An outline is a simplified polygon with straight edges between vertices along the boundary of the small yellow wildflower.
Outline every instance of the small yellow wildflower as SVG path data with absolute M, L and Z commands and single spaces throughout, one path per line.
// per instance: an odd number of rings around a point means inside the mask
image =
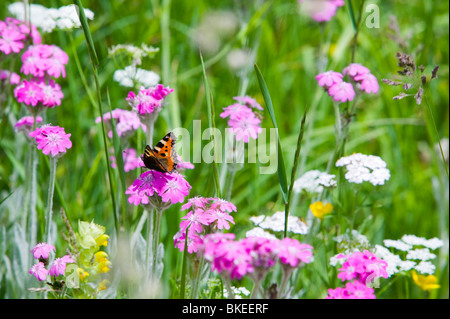
M 98 284 L 97 288 L 97 292 L 104 290 L 107 288 L 107 283 L 108 285 L 109 281 L 105 279 L 103 280 Z
M 95 239 L 96 242 L 98 246 L 104 246 L 106 247 L 108 243 L 109 237 L 108 235 L 104 234 L 101 235 Z
M 80 279 L 81 280 L 83 281 L 86 277 L 90 276 L 88 272 L 87 272 L 82 268 L 78 268 L 78 272 Z
M 427 290 L 427 291 L 440 288 L 440 286 L 437 282 L 437 277 L 433 275 L 430 275 L 426 276 L 417 274 L 413 269 L 412 273 L 412 277 L 417 286 L 421 288 L 423 290 Z
M 94 256 L 95 256 L 95 261 L 98 262 L 97 269 L 100 273 L 105 273 L 109 271 L 112 264 L 111 263 L 108 259 L 107 257 L 108 257 L 107 253 L 102 251 L 98 251 Z
M 330 203 L 326 203 L 324 206 L 323 202 L 319 201 L 317 201 L 310 205 L 310 210 L 312 211 L 313 215 L 321 220 L 323 220 L 324 216 L 332 212 L 333 210 L 333 205 Z

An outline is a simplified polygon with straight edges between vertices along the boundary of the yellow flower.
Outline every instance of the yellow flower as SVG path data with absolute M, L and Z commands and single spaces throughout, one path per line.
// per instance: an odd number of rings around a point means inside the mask
M 310 209 L 315 217 L 319 218 L 319 219 L 323 220 L 324 216 L 332 212 L 333 210 L 333 205 L 330 203 L 326 203 L 324 206 L 323 202 L 319 201 L 316 202 L 310 205 Z
M 412 277 L 417 286 L 421 288 L 423 290 L 427 290 L 436 289 L 440 288 L 440 286 L 437 282 L 437 277 L 433 275 L 424 276 L 422 275 L 417 274 L 413 269 L 412 273 Z
M 108 259 L 107 257 L 108 257 L 107 253 L 102 251 L 98 251 L 94 256 L 95 256 L 95 261 L 98 262 L 97 268 L 98 272 L 103 273 L 105 273 L 109 271 L 112 264 Z
M 84 280 L 86 277 L 90 276 L 88 272 L 87 272 L 82 268 L 78 268 L 78 272 L 80 279 L 80 280 Z
M 107 288 L 107 283 L 108 285 L 109 281 L 105 279 L 103 280 L 98 284 L 97 288 L 97 292 L 104 290 Z
M 104 234 L 102 235 L 101 235 L 95 239 L 96 242 L 98 246 L 104 246 L 106 247 L 108 243 L 109 237 L 108 235 Z

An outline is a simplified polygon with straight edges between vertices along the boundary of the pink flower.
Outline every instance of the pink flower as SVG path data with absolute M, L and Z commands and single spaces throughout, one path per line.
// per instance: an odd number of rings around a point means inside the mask
M 354 282 L 348 282 L 345 287 L 346 294 L 348 295 L 347 299 L 376 299 L 375 295 L 374 294 L 374 289 L 366 286 L 366 285 L 361 283 L 357 281 L 352 281 Z
M 263 110 L 264 110 L 262 106 L 253 98 L 249 96 L 237 96 L 232 98 L 235 100 L 239 103 L 246 104 L 251 107 L 262 111 Z
M 358 75 L 370 74 L 370 70 L 366 67 L 358 63 L 351 63 L 351 64 L 344 68 L 343 70 L 343 74 L 345 75 L 349 74 L 348 75 L 353 78 Z
M 340 73 L 333 71 L 326 71 L 328 72 L 321 73 L 316 76 L 316 80 L 318 81 L 319 86 L 323 87 L 327 89 L 330 87 L 334 84 L 342 82 L 343 75 Z
M 336 289 L 328 289 L 328 294 L 326 298 L 324 299 L 349 299 L 349 297 L 347 293 L 347 290 L 341 287 L 337 287 Z
M 30 74 L 39 78 L 43 78 L 46 74 L 58 78 L 61 76 L 65 78 L 65 66 L 68 62 L 69 59 L 67 54 L 57 46 L 53 45 L 38 44 L 30 46 L 28 48 L 22 56 L 22 63 L 21 71 L 26 75 Z
M 346 256 L 347 260 L 342 264 L 342 268 L 337 271 L 341 272 L 337 275 L 342 281 L 349 280 L 357 279 L 361 283 L 367 284 L 367 279 L 370 278 L 372 279 L 381 277 L 388 278 L 387 267 L 387 263 L 369 251 L 365 250 L 364 252 L 355 252 L 348 256 Z
M 158 86 L 147 89 L 141 87 L 137 95 L 133 91 L 129 92 L 127 99 L 126 99 L 130 106 L 134 109 L 142 116 L 154 113 L 155 112 L 159 112 L 162 106 L 167 95 L 173 92 L 173 90 L 160 84 L 156 85 Z
M 33 106 L 37 106 L 37 104 L 43 100 L 44 95 L 41 88 L 35 80 L 26 81 L 28 80 L 23 80 L 23 82 L 14 89 L 14 94 L 18 102 Z
M 185 216 L 181 218 L 185 220 L 180 223 L 180 228 L 179 232 L 185 232 L 188 227 L 189 227 L 189 233 L 202 233 L 203 229 L 203 225 L 208 225 L 210 224 L 210 220 L 208 214 L 206 214 L 200 209 L 199 209 L 194 212 L 195 211 L 191 211 Z
M 201 208 L 205 209 L 206 205 L 209 203 L 209 199 L 204 197 L 196 196 L 197 197 L 190 198 L 186 204 L 185 204 L 181 207 L 181 211 L 188 209 L 192 207 L 195 209 L 197 209 Z
M 220 210 L 230 212 L 230 213 L 234 211 L 235 212 L 237 211 L 236 206 L 232 203 L 222 199 L 218 198 L 207 198 L 212 201 L 213 201 L 211 204 L 211 208 L 216 209 L 214 208 L 219 208 Z
M 52 250 L 55 251 L 55 247 L 52 245 L 51 245 L 44 242 L 43 243 L 39 243 L 34 247 L 30 250 L 33 254 L 34 258 L 38 259 L 42 258 L 44 259 L 48 259 L 49 257 L 49 255 Z
M 128 199 L 129 203 L 136 205 L 143 204 L 149 204 L 149 197 L 156 195 L 160 197 L 162 202 L 173 204 L 184 201 L 184 199 L 189 193 L 191 187 L 181 174 L 176 172 L 171 174 L 158 172 L 159 171 L 150 170 L 141 174 L 126 191 L 126 194 L 131 195 Z
M 236 103 L 233 104 L 228 106 L 222 109 L 225 111 L 221 113 L 220 116 L 222 118 L 231 117 L 229 118 L 234 118 L 238 116 L 252 116 L 253 114 L 252 110 L 247 106 L 242 104 Z
M 277 254 L 279 250 L 279 239 L 271 239 L 259 237 L 248 237 L 241 240 L 247 251 L 252 258 L 252 264 L 255 269 L 263 270 L 263 272 L 267 271 L 270 267 L 274 266 L 277 260 Z
M 43 151 L 43 154 L 48 155 L 51 153 L 51 157 L 60 156 L 66 153 L 66 149 L 70 149 L 72 147 L 72 143 L 69 138 L 72 134 L 66 134 L 63 127 L 56 126 L 46 126 L 39 128 L 29 134 L 30 137 L 34 137 L 38 145 L 37 146 L 38 149 Z
M 53 262 L 50 268 L 49 273 L 50 276 L 55 276 L 64 275 L 67 263 L 72 263 L 76 262 L 72 259 L 71 259 L 69 255 L 66 255 L 60 258 L 56 258 Z
M 344 5 L 344 0 L 299 0 L 299 3 L 303 3 L 301 6 L 302 11 L 304 11 L 310 15 L 314 21 L 320 22 L 329 21 L 336 13 L 338 7 Z
M 33 265 L 29 271 L 29 273 L 35 276 L 39 281 L 43 281 L 46 280 L 48 273 L 48 272 L 43 262 L 36 263 L 38 264 Z
M 341 279 L 342 281 L 349 280 L 356 278 L 365 273 L 365 270 L 363 258 L 363 254 L 358 252 L 353 254 L 343 263 L 342 268 L 339 269 L 339 273 L 337 277 Z
M 376 77 L 373 75 L 369 73 L 370 74 L 365 74 L 354 76 L 354 80 L 360 83 L 360 88 L 361 90 L 366 92 L 367 93 L 372 93 L 376 94 L 377 93 L 379 89 L 379 85 Z
M 137 151 L 132 148 L 128 148 L 123 150 L 124 171 L 127 172 L 131 171 L 139 167 L 145 167 L 145 165 L 140 157 L 137 156 Z M 117 165 L 115 156 L 111 156 L 110 158 L 111 162 L 111 167 L 113 168 L 117 168 Z
M 171 174 L 166 174 L 167 181 L 163 187 L 160 193 L 159 193 L 163 202 L 169 202 L 169 201 L 173 204 L 180 202 L 183 202 L 185 197 L 189 195 L 189 191 L 192 187 L 189 184 L 183 177 L 181 174 L 176 172 Z
M 32 116 L 27 116 L 23 117 L 14 125 L 16 133 L 17 132 L 22 131 L 27 132 L 31 130 L 33 126 L 34 122 L 34 117 Z M 43 120 L 41 116 L 37 116 L 36 119 L 36 123 L 40 123 Z
M 224 212 L 220 210 L 216 209 L 211 209 L 209 210 L 204 213 L 209 215 L 209 224 L 212 224 L 221 230 L 225 228 L 226 229 L 230 229 L 229 221 L 230 222 L 234 224 L 234 222 L 233 218 L 228 212 Z
M 178 171 L 182 171 L 186 169 L 194 169 L 195 167 L 192 163 L 185 161 L 184 162 L 181 156 L 177 154 L 177 161 L 178 159 L 177 169 Z
M 239 113 L 228 121 L 229 128 L 231 127 L 237 141 L 243 140 L 245 143 L 249 143 L 249 138 L 257 139 L 258 135 L 262 132 L 262 128 L 260 126 L 261 120 L 254 115 L 254 113 L 249 114 L 243 113 Z
M 2 30 L 0 30 L 0 49 L 4 54 L 9 55 L 11 52 L 18 53 L 24 46 L 23 40 L 26 38 L 23 34 L 13 29 L 9 28 L 5 28 Z
M 47 85 L 46 81 L 42 79 L 38 81 L 37 80 L 37 84 L 41 89 L 42 94 L 41 96 L 41 100 L 40 102 L 45 106 L 52 108 L 58 105 L 61 105 L 61 100 L 64 96 L 61 90 L 61 87 L 53 80 L 49 80 Z
M 20 75 L 14 72 L 10 73 L 9 71 L 5 70 L 0 70 L 0 81 L 4 81 L 4 80 L 8 79 L 11 85 L 16 85 L 20 83 Z
M 333 99 L 337 102 L 341 102 L 352 101 L 355 95 L 355 93 L 353 87 L 350 83 L 344 82 L 339 82 L 341 83 L 336 83 L 331 86 L 328 91 L 328 94 L 333 97 Z
M 202 240 L 200 236 L 195 234 L 195 233 L 188 232 L 188 236 L 187 249 L 188 253 L 192 254 L 197 252 L 202 242 Z M 186 233 L 184 232 L 178 231 L 174 237 L 174 239 L 175 247 L 179 249 L 181 252 L 184 251 L 185 245 Z
M 301 244 L 298 240 L 285 237 L 280 242 L 280 250 L 278 254 L 281 263 L 287 265 L 291 267 L 295 267 L 299 266 L 303 263 L 310 263 L 312 256 L 312 251 L 311 251 L 313 247 L 307 244 Z
M 125 110 L 117 108 L 110 112 L 106 112 L 103 116 L 104 121 L 111 120 L 111 112 L 113 118 L 115 121 L 116 130 L 119 137 L 127 137 L 136 131 L 140 126 L 146 132 L 146 125 L 142 124 L 137 113 L 132 111 Z M 101 123 L 101 117 L 97 117 L 94 123 Z M 111 139 L 113 137 L 113 133 L 111 129 L 108 133 L 108 135 Z

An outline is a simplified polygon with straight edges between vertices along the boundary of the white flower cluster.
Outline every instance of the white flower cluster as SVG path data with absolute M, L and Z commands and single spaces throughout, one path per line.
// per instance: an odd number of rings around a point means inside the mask
M 250 295 L 250 291 L 244 287 L 238 287 L 232 286 L 231 289 L 234 295 L 235 299 L 243 299 L 243 297 L 247 297 Z M 225 298 L 229 298 L 228 294 L 228 290 L 225 289 L 224 292 L 224 296 Z
M 126 67 L 122 70 L 115 70 L 113 77 L 114 81 L 118 82 L 121 86 L 128 87 L 142 86 L 146 88 L 152 87 L 157 85 L 160 81 L 160 77 L 157 73 L 139 68 L 133 65 L 131 65 Z
M 30 22 L 34 25 L 42 30 L 42 32 L 47 33 L 51 32 L 55 29 L 61 29 L 63 30 L 81 27 L 81 23 L 77 12 L 78 8 L 74 5 L 69 5 L 58 8 L 50 8 L 37 4 L 31 4 L 26 7 L 23 2 L 15 2 L 8 6 L 8 10 L 18 19 L 24 21 L 25 19 L 25 8 L 30 9 Z M 84 9 L 84 12 L 87 19 L 94 20 L 94 13 L 88 9 Z
M 260 227 L 256 227 L 246 232 L 246 237 L 258 237 L 270 239 L 276 239 L 276 236 L 264 230 L 264 229 Z
M 422 237 L 418 237 L 414 235 L 405 235 L 399 240 L 392 240 L 388 239 L 383 241 L 384 246 L 376 245 L 376 255 L 388 262 L 388 274 L 391 275 L 403 271 L 407 271 L 414 268 L 416 270 L 420 273 L 430 275 L 434 273 L 435 267 L 429 260 L 435 259 L 436 255 L 429 250 L 434 250 L 443 246 L 443 241 L 437 238 L 427 239 Z M 393 248 L 401 251 L 406 252 L 406 260 L 404 260 L 398 255 L 394 254 L 387 248 Z M 415 246 L 423 246 L 424 248 L 413 247 Z
M 108 49 L 109 56 L 113 56 L 121 53 L 130 56 L 132 60 L 132 65 L 136 66 L 142 64 L 142 58 L 152 56 L 159 51 L 159 48 L 156 48 L 142 44 L 141 47 L 125 44 L 118 44 Z
M 354 183 L 360 184 L 365 181 L 369 182 L 375 186 L 378 185 L 384 185 L 385 181 L 389 180 L 390 176 L 390 171 L 386 168 L 386 164 L 380 157 L 372 155 L 368 155 L 357 153 L 349 156 L 343 157 L 336 162 L 336 166 L 339 167 L 345 166 L 347 170 L 345 177 L 349 182 Z
M 271 216 L 267 216 L 263 215 L 251 217 L 250 220 L 257 226 L 262 229 L 271 230 L 275 232 L 283 232 L 285 224 L 285 212 L 277 212 Z M 288 222 L 287 231 L 297 234 L 307 234 L 308 230 L 308 227 L 306 223 L 302 221 L 299 217 L 293 216 L 288 216 Z
M 335 187 L 337 184 L 335 180 L 335 175 L 328 174 L 324 172 L 317 170 L 312 170 L 306 172 L 299 178 L 294 182 L 293 190 L 295 193 L 299 193 L 303 190 L 309 193 L 319 193 L 323 191 L 323 187 Z

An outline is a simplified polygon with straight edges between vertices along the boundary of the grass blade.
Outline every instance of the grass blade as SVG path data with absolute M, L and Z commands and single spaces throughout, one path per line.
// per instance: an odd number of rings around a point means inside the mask
M 278 173 L 279 181 L 285 205 L 286 205 L 288 198 L 288 187 L 286 171 L 284 161 L 279 135 L 277 133 L 278 137 L 278 150 L 277 154 L 278 158 Z M 271 98 L 266 84 L 262 74 L 256 63 L 254 66 L 259 84 L 265 103 L 270 115 L 274 128 L 278 131 L 275 115 Z
M 210 128 L 215 129 L 214 110 L 213 104 L 213 100 L 209 85 L 207 79 L 205 67 L 202 55 L 200 53 L 201 65 L 202 63 L 203 76 L 207 106 L 209 126 Z M 214 154 L 213 169 L 214 177 L 216 188 L 217 197 L 221 198 L 221 194 L 219 177 L 216 158 L 217 155 L 215 151 L 215 136 L 213 133 L 212 139 Z
M 301 121 L 301 125 L 299 134 L 297 142 L 297 146 L 294 158 L 294 162 L 291 174 L 291 180 L 289 188 L 288 197 L 287 203 L 285 207 L 285 221 L 289 220 L 288 219 L 291 200 L 292 193 L 295 180 L 296 171 L 297 171 L 299 155 L 300 155 L 301 145 L 303 139 L 305 122 L 306 120 L 306 116 L 308 109 L 308 107 L 306 107 Z M 285 222 L 284 235 L 286 238 L 287 234 L 287 222 Z
M 107 168 L 108 176 L 110 187 L 110 191 L 111 197 L 114 213 L 114 219 L 116 234 L 119 234 L 119 218 L 117 214 L 117 207 L 115 199 L 115 194 L 112 179 L 111 168 L 109 159 L 107 142 L 106 138 L 105 127 L 103 116 L 102 100 L 101 95 L 100 86 L 98 78 L 97 66 L 99 63 L 95 48 L 86 18 L 84 13 L 84 9 L 82 5 L 80 0 L 74 0 L 74 4 L 78 6 L 78 10 L 79 16 L 86 40 L 91 59 L 91 63 L 95 82 L 97 97 L 97 101 L 100 114 L 102 129 L 102 134 L 105 154 L 106 156 Z

